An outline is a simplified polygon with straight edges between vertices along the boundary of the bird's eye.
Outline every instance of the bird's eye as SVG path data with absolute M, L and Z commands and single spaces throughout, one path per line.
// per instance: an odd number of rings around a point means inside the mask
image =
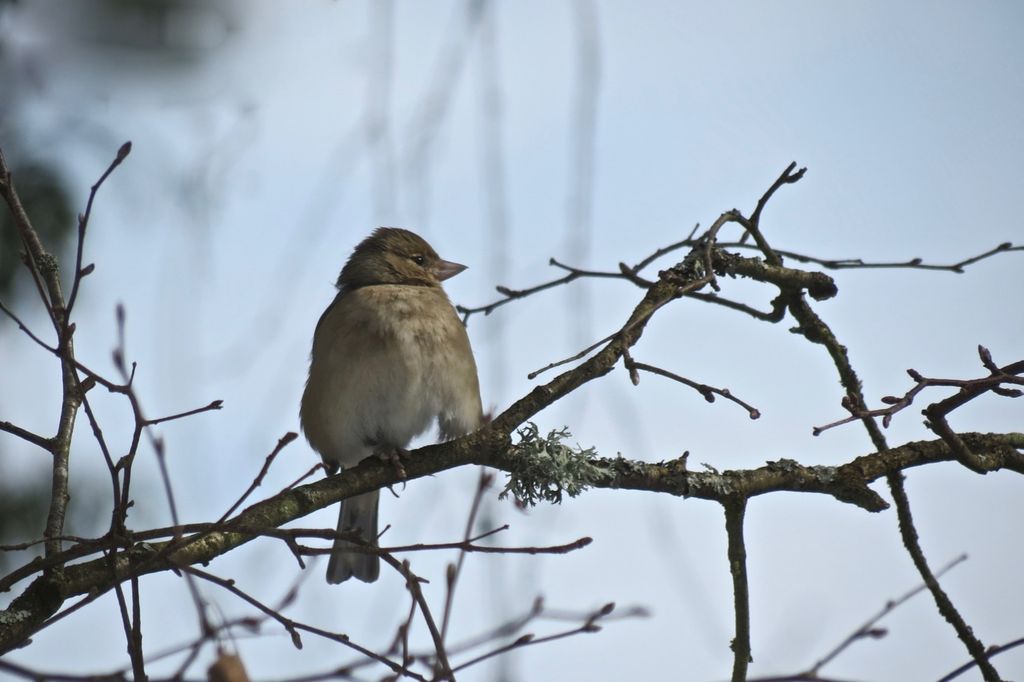
M 417 254 L 411 257 L 411 260 L 419 266 L 423 266 L 426 262 L 426 258 L 422 255 Z

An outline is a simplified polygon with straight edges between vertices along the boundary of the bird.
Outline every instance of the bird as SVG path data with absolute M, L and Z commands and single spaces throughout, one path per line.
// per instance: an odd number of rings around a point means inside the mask
M 422 237 L 403 228 L 379 227 L 357 245 L 343 267 L 336 282 L 337 294 L 320 318 L 314 331 L 308 376 L 300 406 L 300 423 L 310 445 L 321 456 L 328 474 L 353 466 L 373 454 L 386 458 L 404 455 L 411 440 L 437 422 L 441 439 L 448 440 L 476 430 L 484 422 L 476 364 L 466 329 L 440 283 L 466 270 L 466 266 L 442 259 Z M 380 560 L 377 554 L 352 548 L 359 543 L 335 537 L 327 570 L 327 583 L 336 584 L 354 577 L 369 584 L 379 578 Z M 337 533 L 358 533 L 364 545 L 377 548 L 379 490 L 342 500 Z

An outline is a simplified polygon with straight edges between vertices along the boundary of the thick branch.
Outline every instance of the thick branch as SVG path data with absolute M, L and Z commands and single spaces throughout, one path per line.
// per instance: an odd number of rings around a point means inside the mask
M 65 600 L 75 595 L 104 592 L 112 588 L 114 575 L 120 582 L 130 577 L 208 561 L 256 538 L 257 534 L 232 530 L 236 528 L 278 527 L 351 496 L 400 482 L 393 466 L 370 457 L 360 465 L 341 474 L 283 492 L 249 507 L 215 531 L 203 530 L 194 542 L 191 535 L 175 541 L 177 549 L 166 553 L 167 543 L 137 543 L 128 551 L 119 551 L 110 562 L 103 558 L 67 566 L 60 582 L 48 574 L 35 579 L 0 615 L 0 652 L 8 651 L 40 629 Z M 944 440 L 911 443 L 879 453 L 866 454 L 838 467 L 808 467 L 788 459 L 750 470 L 715 472 L 688 472 L 683 459 L 653 464 L 619 458 L 595 460 L 595 465 L 609 472 L 595 487 L 654 491 L 721 502 L 736 496 L 749 497 L 775 491 L 819 492 L 875 512 L 885 508 L 885 502 L 867 486 L 874 480 L 910 467 L 956 459 Z M 491 426 L 462 439 L 415 450 L 404 464 L 407 480 L 428 476 L 460 465 L 481 464 L 512 472 L 518 464 L 510 449 L 510 437 Z M 992 470 L 1003 469 L 1024 473 L 1024 434 L 964 434 L 960 434 L 977 452 L 984 452 Z M 38 562 L 15 574 L 31 575 L 39 570 Z

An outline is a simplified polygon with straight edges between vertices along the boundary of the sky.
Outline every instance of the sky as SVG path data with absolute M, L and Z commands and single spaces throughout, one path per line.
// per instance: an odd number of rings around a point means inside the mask
M 181 2 L 154 34 L 116 3 L 33 1 L 0 9 L 1 149 L 51 162 L 65 179 L 77 207 L 125 139 L 133 153 L 102 188 L 90 225 L 85 258 L 98 266 L 83 285 L 75 343 L 83 363 L 111 373 L 115 304 L 125 304 L 127 355 L 138 364 L 135 384 L 148 415 L 170 414 L 223 399 L 224 410 L 161 426 L 177 502 L 188 522 L 219 516 L 248 484 L 281 434 L 295 430 L 314 323 L 334 295 L 332 284 L 354 244 L 378 225 L 400 225 L 422 233 L 442 256 L 470 267 L 445 285 L 453 302 L 471 306 L 496 300 L 495 285 L 523 288 L 560 275 L 548 260 L 607 271 L 641 259 L 734 207 L 747 212 L 791 160 L 809 169 L 804 179 L 777 192 L 761 223 L 773 246 L 820 257 L 949 264 L 1024 236 L 1015 208 L 1024 187 L 1024 46 L 1019 39 L 1024 10 L 1018 3 L 484 2 L 477 16 L 465 2 Z M 583 614 L 607 602 L 651 612 L 470 669 L 461 679 L 727 679 L 731 665 L 732 603 L 722 511 L 714 503 L 633 492 L 591 490 L 578 498 L 524 512 L 490 494 L 483 515 L 509 545 L 559 544 L 590 535 L 593 545 L 566 557 L 470 556 L 456 601 L 453 640 L 461 640 L 525 612 L 539 594 L 552 609 Z M 772 326 L 690 300 L 658 312 L 633 357 L 729 390 L 760 409 L 762 419 L 653 375 L 634 387 L 620 368 L 536 416 L 541 431 L 568 426 L 575 442 L 604 454 L 657 462 L 683 453 L 722 471 L 786 457 L 808 464 L 839 464 L 872 449 L 865 433 L 852 425 L 812 437 L 811 428 L 843 417 L 839 384 L 824 352 L 788 332 L 792 319 Z M 802 671 L 919 578 L 900 542 L 894 511 L 872 514 L 818 496 L 775 494 L 751 501 L 746 524 L 752 605 L 753 677 Z M 848 348 L 870 404 L 910 389 L 906 368 L 941 377 L 980 377 L 979 343 L 1001 364 L 1020 360 L 1022 253 L 982 261 L 961 273 L 899 269 L 835 271 L 840 295 L 815 307 Z M 942 582 L 982 641 L 995 645 L 1023 636 L 1019 480 L 1008 472 L 977 476 L 952 464 L 909 471 L 907 486 L 925 553 L 935 567 L 969 554 Z M 468 320 L 486 406 L 500 411 L 536 384 L 525 375 L 618 329 L 643 293 L 625 282 L 598 280 L 555 289 Z M 377 584 L 325 585 L 322 561 L 301 572 L 283 546 L 260 540 L 211 563 L 210 569 L 271 603 L 301 577 L 309 577 L 288 613 L 378 647 L 388 642 L 409 606 L 400 577 L 386 573 Z M 887 637 L 856 644 L 822 671 L 837 678 L 882 681 L 940 678 L 968 657 L 926 594 L 886 617 Z M 381 503 L 389 544 L 459 539 L 478 473 L 468 468 L 413 482 Z M 114 599 L 104 599 L 43 633 L 10 660 L 49 669 L 103 671 L 127 664 Z M 60 384 L 51 361 L 9 323 L 0 325 L 0 418 L 46 433 L 52 429 Z M 308 636 L 300 653 L 270 624 L 271 635 L 237 642 L 255 680 L 318 672 L 352 657 Z M 142 580 L 146 651 L 160 651 L 197 634 L 186 587 L 171 575 Z M 102 508 L 106 469 L 86 429 L 79 430 L 73 467 L 81 509 Z M 167 525 L 170 519 L 151 451 L 138 462 L 133 528 Z M 1012 431 L 1020 425 L 1020 402 L 988 397 L 954 414 L 950 423 L 963 430 Z M 15 481 L 47 476 L 47 461 L 8 435 L 0 435 L 5 472 Z M 285 451 L 259 492 L 269 496 L 313 465 L 316 457 L 302 438 Z M 887 434 L 891 443 L 933 439 L 915 406 L 896 417 Z M 125 448 L 130 414 L 121 400 L 98 400 L 106 431 Z M 427 595 L 439 597 L 448 555 L 416 555 L 413 568 L 434 579 Z M 765 307 L 773 292 L 730 280 L 723 291 Z M 22 295 L 17 312 L 36 329 L 46 329 L 40 305 Z M 248 612 L 226 592 L 203 591 L 227 617 Z M 1006 678 L 1024 677 L 1024 652 L 995 659 Z M 333 528 L 331 508 L 299 523 Z M 537 623 L 539 634 L 565 625 Z

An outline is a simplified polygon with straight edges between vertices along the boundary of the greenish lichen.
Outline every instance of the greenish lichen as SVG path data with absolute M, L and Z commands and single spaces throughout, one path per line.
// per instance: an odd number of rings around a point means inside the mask
M 533 506 L 542 500 L 554 503 L 561 503 L 564 494 L 575 497 L 594 484 L 611 478 L 613 473 L 593 463 L 597 456 L 595 449 L 567 445 L 563 441 L 572 436 L 567 428 L 550 431 L 546 437 L 542 437 L 535 423 L 529 422 L 517 431 L 520 440 L 512 445 L 514 466 L 500 498 L 504 499 L 510 494 L 523 506 Z
M 6 626 L 17 625 L 26 622 L 28 622 L 32 615 L 29 611 L 18 609 L 7 609 L 0 612 L 0 625 Z
M 59 267 L 57 258 L 53 255 L 47 252 L 44 252 L 37 262 L 37 266 L 40 272 L 44 275 L 51 275 L 56 273 Z

